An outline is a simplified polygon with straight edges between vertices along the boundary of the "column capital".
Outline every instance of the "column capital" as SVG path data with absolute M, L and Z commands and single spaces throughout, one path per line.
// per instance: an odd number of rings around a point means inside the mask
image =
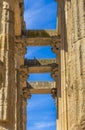
M 57 96 L 57 88 L 52 88 L 51 91 L 52 97 L 55 99 Z
M 15 44 L 15 54 L 19 54 L 17 55 L 22 56 L 24 55 L 26 51 L 26 47 L 22 41 Z
M 31 98 L 31 94 L 29 89 L 27 88 L 29 87 L 24 87 L 22 90 L 22 97 L 26 99 L 30 99 Z
M 61 39 L 60 35 L 56 36 L 53 36 L 52 39 L 52 44 L 51 42 L 52 47 L 51 50 L 58 55 L 59 55 L 61 47 Z M 58 41 L 58 39 L 59 39 L 59 40 Z
M 54 36 L 50 37 L 52 38 L 52 44 L 56 44 L 61 43 L 61 39 L 60 35 L 56 35 L 58 36 Z
M 28 74 L 28 68 L 23 66 L 21 66 L 19 71 L 20 77 L 20 85 L 22 89 L 27 86 L 27 82 Z
M 27 79 L 28 75 L 28 68 L 23 66 L 20 66 L 19 75 L 20 73 L 20 80 L 22 81 Z
M 26 52 L 26 47 L 22 41 L 21 42 L 15 43 L 15 53 L 16 63 L 16 67 L 19 68 L 21 64 L 22 66 L 24 63 L 24 56 Z
M 52 44 L 52 48 L 51 49 L 55 54 L 59 55 L 61 48 L 61 44 L 59 43 L 56 44 L 55 42 L 53 43 Z
M 56 81 L 59 75 L 58 67 L 54 67 L 53 69 L 52 67 L 51 73 L 51 77 Z

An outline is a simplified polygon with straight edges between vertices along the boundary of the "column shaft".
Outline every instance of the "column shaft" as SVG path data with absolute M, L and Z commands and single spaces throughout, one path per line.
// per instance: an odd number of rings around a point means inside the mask
M 0 47 L 1 45 L 0 52 L 0 59 L 3 64 L 4 70 L 3 72 L 4 76 L 3 80 L 3 84 L 0 90 L 0 115 L 1 113 L 0 118 L 0 125 L 5 126 L 5 127 L 10 129 L 13 130 L 15 129 L 15 71 L 14 54 L 14 15 L 13 6 L 10 5 L 14 3 L 10 1 L 2 1 L 2 9 L 0 25 L 1 25 L 0 34 Z

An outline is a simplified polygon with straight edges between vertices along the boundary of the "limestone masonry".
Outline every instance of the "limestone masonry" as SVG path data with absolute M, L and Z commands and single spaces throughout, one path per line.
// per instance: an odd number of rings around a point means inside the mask
M 34 30 L 26 30 L 25 24 L 23 16 L 24 10 L 24 4 L 23 0 L 0 0 L 0 130 L 26 130 L 26 112 L 27 98 L 31 98 L 31 94 L 46 94 L 51 93 L 53 98 L 54 98 L 57 109 L 57 117 L 56 122 L 57 126 L 56 130 L 85 130 L 85 0 L 56 0 L 58 3 L 58 29 L 55 31 L 40 30 L 42 31 Z M 57 55 L 57 59 L 38 59 L 30 60 L 24 59 L 24 55 L 26 52 L 26 46 L 40 46 L 44 46 L 42 45 L 48 46 L 48 45 L 52 46 L 52 51 Z M 54 78 L 55 82 L 32 82 L 28 83 L 27 78 L 30 73 L 45 73 L 50 71 L 51 76 Z

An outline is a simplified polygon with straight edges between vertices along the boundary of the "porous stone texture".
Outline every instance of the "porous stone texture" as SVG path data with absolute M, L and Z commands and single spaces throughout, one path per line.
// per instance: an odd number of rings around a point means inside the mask
M 66 2 L 62 2 L 62 0 L 60 0 L 59 3 L 59 15 L 58 13 L 61 23 L 60 21 L 59 27 L 59 31 L 61 35 L 62 40 L 61 59 L 61 95 L 58 99 L 58 107 L 59 111 L 58 116 L 58 130 L 84 130 L 85 128 L 85 86 L 85 1 L 83 0 L 67 0 Z
M 58 31 L 44 30 L 33 30 L 29 31 L 25 29 L 25 24 L 23 15 L 24 9 L 23 0 L 0 0 L 0 130 L 26 130 L 26 114 L 27 98 L 30 98 L 32 93 L 38 94 L 39 93 L 45 94 L 51 93 L 55 101 L 56 108 L 57 112 L 57 130 L 85 130 L 85 0 L 57 0 L 58 4 Z M 38 46 L 48 45 L 52 46 L 52 51 L 57 55 L 57 59 L 44 59 L 40 60 L 36 59 L 24 60 L 24 56 L 26 52 L 26 46 Z M 43 73 L 50 72 L 52 77 L 54 78 L 55 82 L 40 83 L 36 81 L 35 83 L 31 82 L 29 88 L 29 81 L 27 84 L 27 79 L 30 73 Z
M 2 85 L 0 89 L 0 123 L 3 127 L 4 126 L 9 129 L 13 129 L 14 130 L 15 128 L 15 123 L 14 125 L 15 119 L 14 120 L 15 114 L 15 112 L 14 114 L 15 110 L 14 108 L 15 104 L 15 76 L 14 71 L 15 73 L 14 62 L 14 27 L 13 29 L 14 25 L 14 18 L 13 5 L 11 8 L 11 2 L 7 1 L 2 1 L 2 6 L 1 19 L 0 23 L 1 21 L 0 27 L 1 25 L 0 36 L 0 60 L 3 64 L 3 67 L 1 67 L 5 69 L 2 69 L 3 73 L 1 77 L 3 77 L 2 80 Z

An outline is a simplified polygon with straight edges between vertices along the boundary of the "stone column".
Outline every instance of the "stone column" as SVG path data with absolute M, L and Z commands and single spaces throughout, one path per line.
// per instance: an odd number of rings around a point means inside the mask
M 72 0 L 71 4 L 72 10 L 72 48 L 74 52 L 74 67 L 75 65 L 74 69 L 75 73 L 74 88 L 73 86 L 74 90 L 75 98 L 74 102 L 75 101 L 76 111 L 76 115 L 75 119 L 76 117 L 77 128 L 75 126 L 75 129 L 82 129 L 81 130 L 85 129 L 85 122 L 84 124 L 85 120 L 85 1 L 83 0 L 79 1 L 79 0 L 72 1 L 74 0 Z
M 25 130 L 26 130 L 26 112 L 27 98 L 27 94 L 25 94 L 29 91 L 24 92 L 26 91 L 24 90 L 28 88 L 26 87 L 27 83 L 26 80 L 28 76 L 27 72 L 25 73 L 26 72 L 19 70 L 21 69 L 17 69 L 16 72 L 16 77 L 17 81 L 16 79 L 17 83 L 16 81 L 17 87 L 17 102 L 16 107 L 17 111 L 16 109 L 17 115 L 16 114 L 17 120 L 16 119 L 17 124 L 17 130 L 22 130 L 20 129 Z
M 57 129 L 60 130 L 68 130 L 67 125 L 68 124 L 67 121 L 67 105 L 66 101 L 67 103 L 66 96 L 66 84 L 65 80 L 66 82 L 66 76 L 65 78 L 66 74 L 66 57 L 65 57 L 67 49 L 66 36 L 66 31 L 65 16 L 65 8 L 64 10 L 65 6 L 65 1 L 62 2 L 62 0 L 58 0 L 58 32 L 61 38 L 60 50 L 59 57 L 59 61 L 60 59 L 59 63 L 60 69 L 59 67 L 60 73 L 59 71 L 60 79 L 60 86 L 59 86 L 60 88 L 58 92 L 60 93 L 60 96 L 58 96 L 58 114 Z
M 25 29 L 24 15 L 24 1 L 22 0 L 16 0 L 15 3 L 15 36 L 19 36 L 24 35 L 22 33 Z
M 14 9 L 15 15 L 14 14 L 15 19 L 15 36 L 21 36 L 21 17 L 20 10 L 19 1 L 17 0 L 15 2 L 15 11 Z
M 1 35 L 1 30 L 2 30 L 1 26 L 1 22 L 2 14 L 2 6 L 3 8 L 2 4 L 3 4 L 2 0 L 0 0 L 0 33 Z
M 20 105 L 21 103 L 20 111 L 22 114 L 20 116 L 21 120 L 20 118 L 20 127 L 22 130 L 26 130 L 26 109 L 27 103 L 27 99 L 23 97 L 21 97 L 21 100 Z
M 56 54 L 57 57 L 56 58 L 58 63 L 58 69 L 57 68 L 54 68 L 52 69 L 52 73 L 51 74 L 52 74 L 52 76 L 56 82 L 56 85 L 57 85 L 57 96 L 60 97 L 61 94 L 61 84 L 60 83 L 61 76 L 60 76 L 60 50 L 61 50 L 61 41 L 60 42 L 57 42 L 57 40 L 56 37 L 54 37 L 52 38 L 53 40 L 52 40 L 52 50 Z M 60 36 L 59 36 L 60 37 Z M 61 39 L 61 38 L 60 39 Z
M 20 101 L 19 99 L 20 103 L 20 130 L 23 129 L 21 130 L 26 130 L 26 110 L 27 102 L 28 94 L 27 83 L 28 73 L 28 69 L 25 67 L 20 67 L 19 73 L 20 79 Z M 21 115 L 21 113 L 22 113 L 22 114 Z
M 23 110 L 23 130 L 26 130 L 27 117 L 26 109 L 27 105 L 27 99 L 30 99 L 31 98 L 31 94 L 29 89 L 26 87 L 23 89 L 23 96 L 22 94 L 23 100 L 22 98 L 23 108 L 22 106 Z
M 3 64 L 0 60 L 0 90 L 2 88 L 3 84 L 4 77 L 3 70 L 4 72 Z
M 59 111 L 59 105 L 58 100 L 59 102 L 59 97 L 61 97 L 61 63 L 60 58 L 61 46 L 61 39 L 59 43 L 58 41 L 57 43 L 56 38 L 57 37 L 53 37 L 52 46 L 52 51 L 56 54 L 57 58 L 56 58 L 58 62 L 58 71 L 56 68 L 52 69 L 52 74 L 51 74 L 54 79 L 56 82 L 56 87 L 57 91 L 56 89 L 57 95 L 57 110 L 56 108 L 57 112 L 57 121 L 59 117 L 59 113 L 60 109 Z M 55 128 L 61 130 L 59 128 L 59 125 L 57 123 L 56 126 L 58 126 L 58 127 Z M 59 34 L 60 40 L 61 38 L 61 37 Z
M 64 99 L 63 95 L 64 91 L 64 85 L 65 81 L 64 83 L 64 77 L 65 73 L 62 71 L 61 72 L 61 67 L 63 66 L 62 70 L 63 69 L 64 69 L 64 63 L 63 57 L 62 44 L 62 40 L 63 40 L 60 33 L 59 32 L 60 36 L 59 36 L 61 40 L 60 42 L 56 42 L 56 37 L 53 37 L 52 47 L 52 51 L 56 54 L 58 63 L 58 71 L 57 68 L 53 68 L 52 71 L 51 76 L 52 74 L 52 76 L 56 82 L 57 92 L 57 97 L 58 103 L 57 107 L 58 105 L 57 110 L 57 114 L 58 116 L 57 121 L 58 119 L 57 124 L 57 129 L 61 130 L 63 130 L 61 129 L 66 130 L 64 126 L 65 126 L 64 116 L 64 112 L 63 107 L 64 103 L 63 99 L 64 101 L 63 97 Z M 59 7 L 61 6 L 60 4 Z M 60 32 L 62 32 L 61 30 Z
M 27 98 L 28 100 L 31 96 L 29 91 L 26 86 L 23 90 L 23 94 L 21 95 L 20 104 L 20 129 L 25 130 L 26 130 L 27 114 L 26 112 L 27 102 Z M 21 113 L 22 113 L 22 114 L 21 115 Z
M 10 1 L 10 2 L 8 0 L 4 1 L 3 2 L 0 6 L 3 5 L 2 8 L 2 14 L 0 16 L 1 20 L 0 27 L 1 25 L 0 34 L 0 59 L 3 64 L 4 69 L 3 74 L 4 75 L 3 84 L 1 88 L 0 89 L 0 125 L 4 126 L 6 128 L 13 130 L 15 129 L 15 106 L 14 108 L 15 104 L 15 71 L 14 54 L 14 7 L 13 9 L 14 4 L 13 1 Z
M 19 66 L 24 66 L 24 56 L 26 52 L 26 46 L 24 42 L 22 41 L 15 44 L 15 56 L 16 64 L 16 68 L 19 69 L 21 67 Z
M 66 6 L 65 10 L 66 20 L 67 36 L 68 52 L 66 58 L 67 58 L 66 63 L 67 64 L 66 69 L 66 77 L 67 91 L 68 109 L 68 129 L 73 130 L 83 130 L 85 127 L 85 97 L 84 99 L 85 91 L 85 43 L 84 45 L 85 41 L 85 4 L 84 0 L 78 1 L 80 0 L 69 0 L 71 1 L 66 1 Z M 72 115 L 74 116 L 71 116 Z
M 26 51 L 25 44 L 24 45 L 23 41 L 19 41 L 21 42 L 15 43 L 15 58 L 16 68 L 15 66 L 16 70 L 16 77 L 17 91 L 17 103 L 16 107 L 17 111 L 17 116 L 16 114 L 17 118 L 17 130 L 21 130 L 23 127 L 23 130 L 24 130 L 23 125 L 22 127 L 23 121 L 23 117 L 24 115 L 20 113 L 23 113 L 24 108 L 23 107 L 23 97 L 22 99 L 23 92 L 23 88 L 26 87 L 27 83 L 26 81 L 28 76 L 28 70 L 27 70 L 25 66 L 24 68 L 24 56 Z M 26 126 L 25 122 L 24 123 Z

